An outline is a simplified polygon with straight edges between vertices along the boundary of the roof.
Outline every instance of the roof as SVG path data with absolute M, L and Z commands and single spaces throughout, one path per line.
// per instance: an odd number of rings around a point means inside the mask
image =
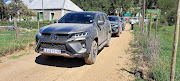
M 73 11 L 84 11 L 80 8 L 70 0 L 43 0 L 44 9 L 63 9 Z M 30 9 L 42 9 L 42 0 L 22 0 L 25 5 Z

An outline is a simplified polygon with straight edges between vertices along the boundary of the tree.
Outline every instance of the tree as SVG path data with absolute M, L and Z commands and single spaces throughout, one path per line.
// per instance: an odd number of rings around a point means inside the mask
M 3 20 L 6 15 L 5 16 L 6 9 L 5 5 L 4 0 L 0 0 L 0 19 L 2 19 Z
M 168 25 L 172 25 L 175 24 L 175 16 L 177 16 L 173 14 L 176 14 L 177 2 L 177 0 L 158 0 L 157 3 L 157 9 L 158 7 L 161 11 L 161 18 L 164 18 L 159 21 L 162 23 L 168 23 Z
M 133 1 L 129 0 L 71 0 L 81 8 L 86 11 L 100 11 L 106 13 L 110 15 L 115 15 L 115 11 L 118 10 L 120 10 L 120 8 L 123 8 L 123 13 L 127 13 L 125 12 L 129 9 L 127 8 L 130 8 L 132 4 L 130 3 Z
M 7 4 L 8 11 L 7 11 L 9 16 L 15 17 L 19 16 L 21 18 L 25 18 L 33 16 L 35 16 L 35 12 L 34 14 L 33 11 L 27 8 L 27 6 L 25 6 L 21 0 L 12 0 L 10 4 Z

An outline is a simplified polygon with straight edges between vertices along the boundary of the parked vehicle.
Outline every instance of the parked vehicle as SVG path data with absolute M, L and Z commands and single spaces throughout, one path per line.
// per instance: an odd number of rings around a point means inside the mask
M 126 26 L 126 18 L 122 17 L 119 18 L 122 20 L 120 20 L 122 23 L 122 29 L 124 32 L 124 30 Z
M 42 57 L 43 57 L 46 59 L 50 58 L 48 57 L 51 56 L 61 56 L 73 58 L 76 57 L 80 58 L 84 58 L 85 62 L 88 64 L 93 64 L 95 63 L 98 51 L 104 47 L 104 46 L 108 46 L 110 45 L 111 33 L 111 26 L 107 16 L 105 13 L 99 12 L 95 11 L 97 12 L 72 12 L 67 14 L 61 18 L 58 22 L 59 23 L 52 24 L 41 28 L 36 36 L 36 46 L 35 50 L 37 53 L 41 53 Z
M 123 30 L 122 25 L 123 23 L 121 21 L 119 16 L 108 16 L 109 20 L 110 20 L 112 29 L 112 33 L 116 35 L 118 38 L 122 32 L 122 28 Z
M 132 17 L 130 18 L 129 19 L 129 23 L 131 24 L 132 19 L 135 23 L 137 23 L 139 22 L 139 18 L 137 17 Z

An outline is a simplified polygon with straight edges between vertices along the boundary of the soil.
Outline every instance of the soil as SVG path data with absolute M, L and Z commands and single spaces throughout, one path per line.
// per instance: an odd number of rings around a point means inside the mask
M 18 55 L 24 53 L 28 51 L 23 51 L 15 52 L 14 54 L 3 57 L 0 58 L 1 61 L 2 59 L 2 63 L 0 63 L 0 81 L 134 81 L 135 77 L 131 74 L 130 73 L 132 67 L 133 69 L 134 65 L 134 64 L 131 59 L 133 58 L 132 54 L 126 51 L 130 48 L 129 42 L 134 39 L 133 35 L 130 31 L 130 26 L 131 25 L 127 24 L 126 28 L 120 36 L 121 37 L 113 37 L 111 38 L 110 47 L 106 47 L 100 51 L 97 57 L 96 62 L 95 64 L 91 65 L 87 65 L 85 64 L 83 59 L 75 58 L 54 57 L 52 59 L 48 60 L 43 59 L 41 55 L 37 53 L 35 53 L 33 49 L 27 52 L 31 54 L 25 55 L 17 59 L 10 59 L 9 57 L 13 55 Z

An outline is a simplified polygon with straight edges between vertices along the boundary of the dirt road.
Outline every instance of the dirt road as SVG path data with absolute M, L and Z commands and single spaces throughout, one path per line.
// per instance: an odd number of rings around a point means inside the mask
M 43 59 L 40 54 L 34 52 L 34 50 L 30 50 L 31 54 L 30 55 L 26 55 L 17 59 L 9 59 L 0 64 L 0 81 L 130 81 L 134 80 L 134 76 L 125 71 L 120 70 L 123 68 L 127 70 L 129 70 L 133 67 L 133 63 L 131 61 L 132 55 L 126 52 L 130 47 L 129 42 L 134 39 L 133 38 L 133 34 L 131 34 L 129 30 L 131 25 L 127 24 L 126 29 L 120 36 L 121 37 L 112 37 L 110 47 L 106 47 L 100 52 L 98 56 L 95 64 L 91 65 L 86 65 L 82 59 L 78 59 L 74 58 L 75 59 L 60 57 L 55 57 L 51 60 L 47 60 L 49 61 Z

